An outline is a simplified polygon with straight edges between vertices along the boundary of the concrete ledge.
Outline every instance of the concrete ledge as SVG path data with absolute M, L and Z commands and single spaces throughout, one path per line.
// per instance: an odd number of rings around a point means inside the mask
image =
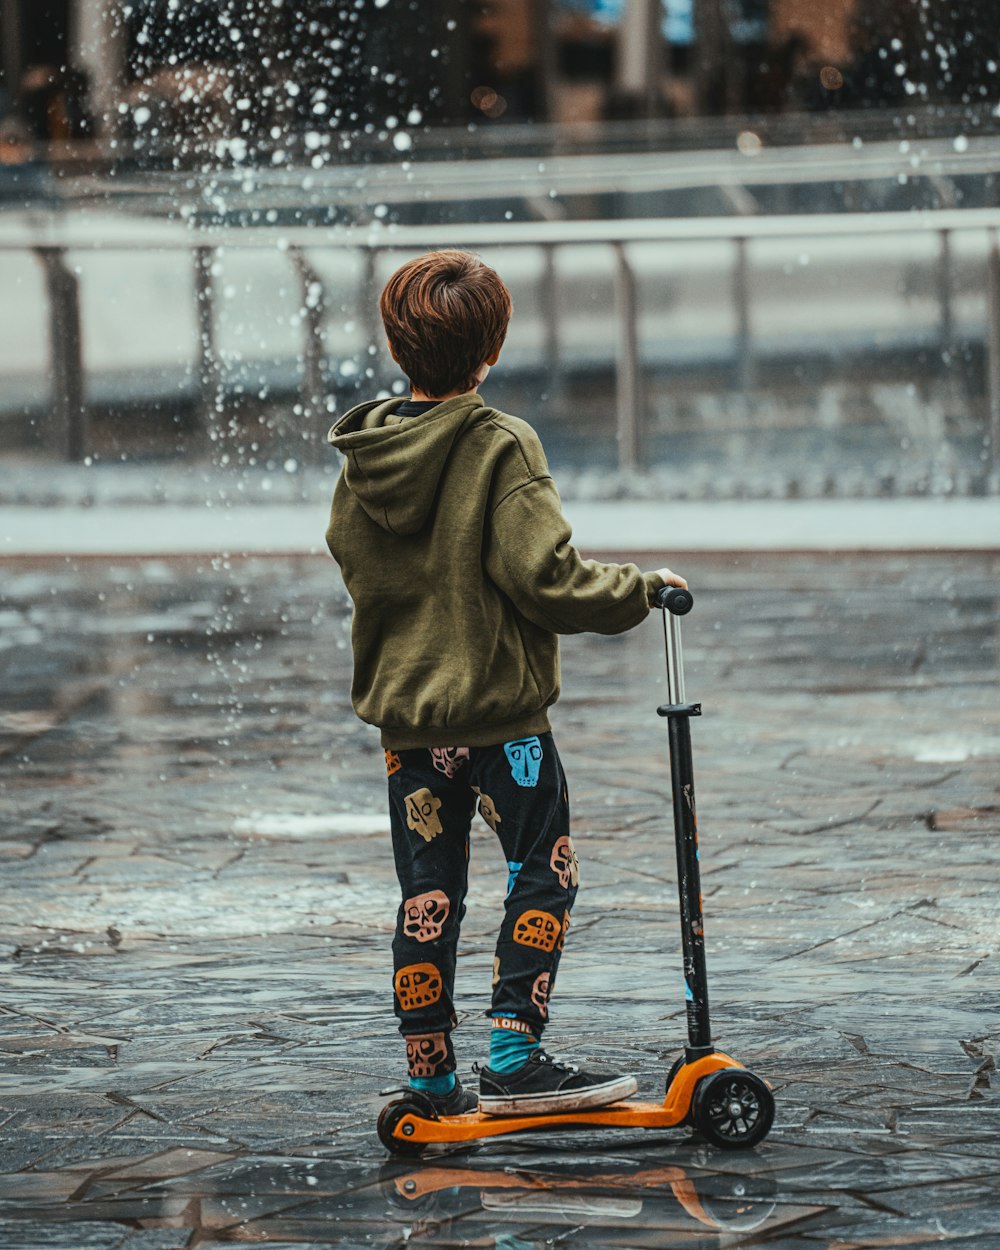
M 934 498 L 895 500 L 632 502 L 567 502 L 564 509 L 574 528 L 574 542 L 587 553 L 656 553 L 712 551 L 1000 551 L 1000 499 Z M 324 534 L 328 505 L 326 499 L 316 504 L 193 507 L 172 505 L 77 507 L 0 507 L 0 558 L 34 556 L 251 555 L 325 554 Z
M 587 550 L 672 551 L 843 551 L 1000 550 L 1000 499 L 927 498 L 898 500 L 692 501 L 664 504 L 623 501 L 618 503 L 566 504 L 566 514 L 574 524 L 575 542 Z

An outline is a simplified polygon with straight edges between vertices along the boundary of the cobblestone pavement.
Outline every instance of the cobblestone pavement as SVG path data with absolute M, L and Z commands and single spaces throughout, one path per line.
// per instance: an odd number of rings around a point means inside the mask
M 1000 733 L 1000 556 L 678 557 L 698 599 L 684 626 L 688 692 L 706 711 L 693 725 L 715 1034 L 720 1045 L 774 1083 L 779 1113 L 771 1137 L 753 1152 L 719 1153 L 682 1132 L 535 1135 L 411 1164 L 387 1161 L 373 1130 L 383 1088 L 400 1078 L 402 1053 L 389 1008 L 389 934 L 398 897 L 387 843 L 382 762 L 375 736 L 349 714 L 348 613 L 332 567 L 324 559 L 4 563 L 0 603 L 2 682 L 0 992 L 0 1245 L 16 1250 L 204 1250 L 248 1241 L 287 1246 L 671 1247 L 1000 1247 L 1000 1119 L 996 1091 Z M 583 880 L 548 1037 L 557 1052 L 629 1065 L 652 1098 L 684 1037 L 664 725 L 653 711 L 663 696 L 662 635 L 656 618 L 624 638 L 567 638 L 555 728 L 569 773 Z M 485 1050 L 492 944 L 507 873 L 487 826 L 473 835 L 473 885 L 457 984 L 464 1019 L 456 1037 L 462 1071 Z

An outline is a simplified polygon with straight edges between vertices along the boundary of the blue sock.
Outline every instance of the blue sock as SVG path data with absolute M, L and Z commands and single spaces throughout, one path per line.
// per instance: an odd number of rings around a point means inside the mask
M 491 1031 L 489 1067 L 494 1071 L 502 1073 L 513 1071 L 521 1066 L 539 1046 L 539 1042 L 533 1035 L 515 1031 L 501 1027 L 494 1026 Z
M 456 1081 L 455 1072 L 429 1077 L 409 1077 L 409 1087 L 423 1092 L 427 1092 L 437 1095 L 446 1095 L 454 1089 Z

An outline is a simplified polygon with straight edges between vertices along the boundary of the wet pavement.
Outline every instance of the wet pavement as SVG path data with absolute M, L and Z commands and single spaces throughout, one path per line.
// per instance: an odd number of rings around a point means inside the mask
M 713 1016 L 717 1043 L 773 1083 L 779 1112 L 771 1136 L 752 1152 L 721 1153 L 683 1132 L 532 1135 L 415 1162 L 388 1161 L 373 1131 L 383 1089 L 400 1078 L 402 1050 L 389 1009 L 389 939 L 397 898 L 386 834 L 378 739 L 349 713 L 348 611 L 332 567 L 324 558 L 8 561 L 0 565 L 0 846 L 4 887 L 0 896 L 0 1245 L 15 1250 L 203 1250 L 245 1242 L 300 1247 L 739 1247 L 853 1248 L 941 1245 L 1000 1248 L 1000 1118 L 997 1096 L 1000 773 L 1000 555 L 678 556 L 698 598 L 684 626 L 688 695 L 705 705 L 693 727 Z M 662 634 L 654 618 L 627 637 L 570 637 L 564 644 L 564 694 L 553 721 L 570 780 L 582 882 L 548 1036 L 556 1052 L 630 1066 L 645 1097 L 661 1097 L 665 1071 L 684 1040 L 666 757 Z M 473 836 L 473 884 L 458 975 L 460 1070 L 484 1056 L 492 948 L 507 871 L 485 824 Z

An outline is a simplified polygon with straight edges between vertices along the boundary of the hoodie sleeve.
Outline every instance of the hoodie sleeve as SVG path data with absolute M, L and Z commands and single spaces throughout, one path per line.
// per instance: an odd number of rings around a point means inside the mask
M 650 595 L 664 583 L 656 573 L 643 574 L 634 564 L 616 565 L 583 559 L 571 543 L 571 528 L 562 513 L 559 497 L 551 477 L 534 478 L 504 495 L 493 511 L 486 555 L 486 568 L 491 579 L 511 600 L 524 617 L 543 629 L 565 634 L 587 632 L 618 634 L 638 625 L 648 613 Z

